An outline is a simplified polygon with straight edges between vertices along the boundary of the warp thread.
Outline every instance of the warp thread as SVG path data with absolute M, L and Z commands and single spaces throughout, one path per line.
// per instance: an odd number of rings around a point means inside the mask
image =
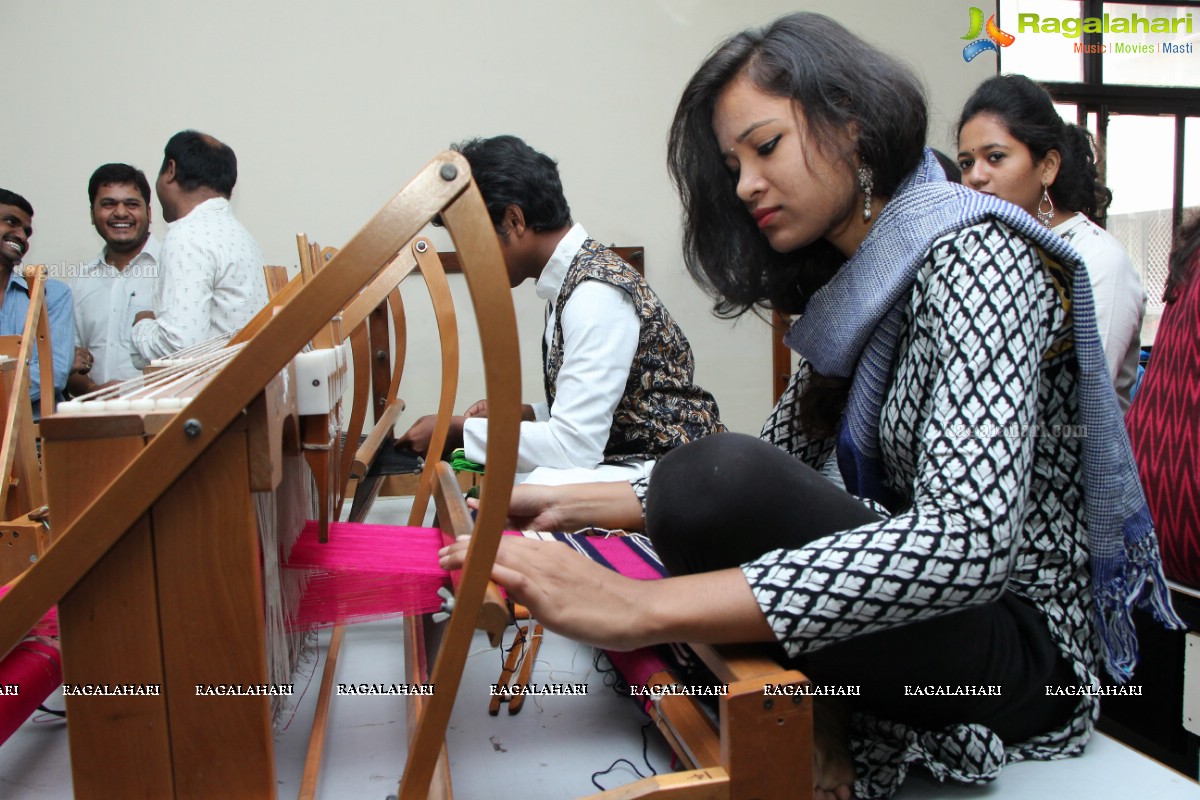
M 17 694 L 0 694 L 0 743 L 5 742 L 30 716 L 62 682 L 61 659 L 57 641 L 58 629 L 56 608 L 52 608 L 30 632 L 28 636 L 0 661 L 0 686 L 17 686 Z M 9 586 L 0 587 L 0 596 L 8 592 Z
M 449 574 L 438 565 L 437 551 L 444 545 L 443 534 L 439 529 L 348 523 L 331 523 L 328 543 L 318 542 L 316 522 L 308 522 L 292 549 L 283 569 L 304 571 L 307 579 L 306 587 L 289 625 L 292 630 L 321 628 L 411 614 L 425 614 L 437 611 L 443 603 L 436 590 L 448 584 Z

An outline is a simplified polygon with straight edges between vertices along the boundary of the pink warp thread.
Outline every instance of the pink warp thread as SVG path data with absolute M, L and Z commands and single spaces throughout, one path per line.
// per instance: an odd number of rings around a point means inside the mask
M 56 639 L 58 635 L 57 610 L 53 607 L 30 632 L 29 637 L 17 645 L 0 663 L 0 686 L 17 686 L 16 694 L 4 693 L 0 698 L 0 743 L 6 741 L 31 715 L 62 682 L 61 657 Z M 10 587 L 0 587 L 0 596 L 6 594 Z
M 308 582 L 295 617 L 288 625 L 294 630 L 329 627 L 406 614 L 423 614 L 437 611 L 442 602 L 436 591 L 448 582 L 449 574 L 438 566 L 437 552 L 444 542 L 439 529 L 347 523 L 331 523 L 328 543 L 318 542 L 316 522 L 309 521 L 294 546 L 284 568 L 305 571 Z

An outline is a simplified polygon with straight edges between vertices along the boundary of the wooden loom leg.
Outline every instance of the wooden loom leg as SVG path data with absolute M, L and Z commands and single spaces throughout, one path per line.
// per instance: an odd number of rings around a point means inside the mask
M 141 519 L 59 603 L 60 636 L 64 652 L 63 685 L 83 684 L 138 685 L 165 684 L 151 529 L 148 518 Z M 166 695 L 152 696 L 74 696 L 65 698 L 70 724 L 69 746 L 75 798 L 102 800 L 115 797 L 174 797 Z M 43 449 L 57 532 L 68 526 L 109 479 L 112 472 L 134 458 L 145 447 L 141 435 L 67 442 L 46 439 Z M 126 765 L 130 768 L 114 769 L 114 765 Z
M 721 698 L 720 713 L 722 762 L 731 779 L 731 800 L 811 800 L 813 783 L 812 722 L 812 697 L 803 695 L 783 696 L 765 696 L 763 679 L 751 679 L 730 684 L 728 694 Z
M 326 660 L 306 757 L 300 790 L 298 796 L 299 800 L 312 800 L 315 796 L 326 733 L 336 667 L 345 631 L 345 626 L 339 625 L 333 629 L 326 655 Z
M 414 800 L 427 797 L 439 759 L 444 749 L 445 735 L 478 616 L 482 606 L 507 513 L 515 472 L 520 413 L 519 361 L 515 315 L 498 243 L 477 188 L 472 184 L 442 212 L 442 218 L 460 253 L 480 333 L 489 415 L 488 468 L 457 593 L 455 610 L 448 622 L 445 637 L 431 677 L 437 691 L 422 708 L 409 743 L 409 757 L 399 789 L 400 800 Z
M 174 690 L 167 697 L 177 798 L 271 798 L 276 787 L 270 696 L 204 696 L 195 687 L 222 685 L 266 686 L 268 679 L 259 538 L 250 492 L 246 432 L 236 426 L 222 436 L 154 506 L 155 558 L 159 577 L 164 659 L 168 683 Z
M 694 697 L 680 694 L 665 694 L 651 706 L 650 714 L 656 725 L 684 766 L 690 770 L 722 765 L 718 729 L 708 714 Z M 646 683 L 650 686 L 671 686 L 679 683 L 678 679 L 669 672 L 657 672 Z

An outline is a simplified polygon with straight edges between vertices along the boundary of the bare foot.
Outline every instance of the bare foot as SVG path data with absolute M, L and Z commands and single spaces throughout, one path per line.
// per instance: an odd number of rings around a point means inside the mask
M 835 699 L 815 697 L 813 718 L 814 736 L 814 800 L 852 800 L 855 775 L 849 748 L 848 730 L 849 714 L 845 706 Z

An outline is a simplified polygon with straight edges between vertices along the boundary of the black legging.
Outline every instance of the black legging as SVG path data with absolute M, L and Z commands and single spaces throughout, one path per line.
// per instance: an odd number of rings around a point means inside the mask
M 791 663 L 816 682 L 862 688 L 855 706 L 882 718 L 933 731 L 954 723 L 976 722 L 986 725 L 1007 742 L 1020 741 L 1063 725 L 1076 707 L 1074 698 L 1046 696 L 1044 686 L 1078 684 L 1067 662 L 1060 656 L 1039 610 L 1007 590 L 998 600 L 932 619 L 851 638 L 803 655 Z M 879 516 L 839 487 L 775 446 L 742 434 L 713 435 L 668 453 L 655 467 L 646 504 L 646 529 L 670 574 L 698 573 L 738 566 L 774 549 L 796 549 L 815 539 L 879 520 Z M 1000 696 L 906 696 L 904 686 L 1002 686 Z

